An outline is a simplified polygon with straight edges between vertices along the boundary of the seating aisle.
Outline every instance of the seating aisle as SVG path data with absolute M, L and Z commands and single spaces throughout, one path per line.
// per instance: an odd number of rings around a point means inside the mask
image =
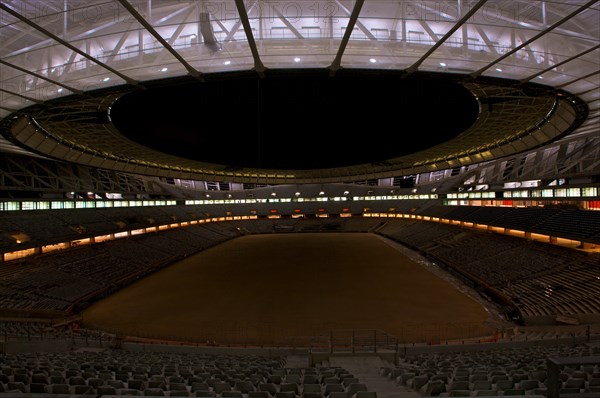
M 330 357 L 329 367 L 341 367 L 345 369 L 366 385 L 368 391 L 376 392 L 378 398 L 420 398 L 419 394 L 402 385 L 397 385 L 394 380 L 390 380 L 385 377 L 380 375 L 380 368 L 385 367 L 394 366 L 387 362 L 375 356 L 353 357 Z

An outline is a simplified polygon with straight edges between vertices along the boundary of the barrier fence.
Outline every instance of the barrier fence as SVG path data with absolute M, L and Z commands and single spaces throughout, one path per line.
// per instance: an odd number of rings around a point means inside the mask
M 518 335 L 513 334 L 514 330 L 495 331 L 482 325 L 468 324 L 419 324 L 405 325 L 398 335 L 375 329 L 334 329 L 322 332 L 296 333 L 292 330 L 285 331 L 290 337 L 280 338 L 273 337 L 282 332 L 274 325 L 263 324 L 260 329 L 246 329 L 241 323 L 235 328 L 220 328 L 214 325 L 201 330 L 194 330 L 194 337 L 187 335 L 149 333 L 141 331 L 112 329 L 91 325 L 82 328 L 76 318 L 73 323 L 61 324 L 60 328 L 52 328 L 49 324 L 41 327 L 24 322 L 0 323 L 0 337 L 3 341 L 18 340 L 57 340 L 64 339 L 78 341 L 83 345 L 90 343 L 131 342 L 146 344 L 188 345 L 195 346 L 301 348 L 309 349 L 314 352 L 347 353 L 374 352 L 397 352 L 406 346 L 441 345 L 455 345 L 532 340 L 547 340 L 570 337 L 582 337 L 588 340 L 600 340 L 600 325 L 550 326 L 546 329 L 539 327 L 529 329 L 521 327 Z

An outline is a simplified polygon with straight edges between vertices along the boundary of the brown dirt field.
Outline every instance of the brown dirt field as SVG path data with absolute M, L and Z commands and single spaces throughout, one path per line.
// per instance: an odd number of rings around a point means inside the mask
M 438 340 L 481 335 L 488 331 L 483 325 L 489 315 L 481 305 L 456 289 L 450 284 L 409 259 L 375 235 L 367 234 L 334 233 L 316 234 L 283 234 L 247 236 L 232 240 L 188 258 L 144 279 L 97 303 L 83 313 L 84 325 L 133 335 L 196 341 L 214 340 L 218 343 L 245 342 L 264 344 L 279 342 L 289 336 L 313 336 L 329 330 L 348 329 L 379 329 L 399 337 L 401 342 L 428 339 Z

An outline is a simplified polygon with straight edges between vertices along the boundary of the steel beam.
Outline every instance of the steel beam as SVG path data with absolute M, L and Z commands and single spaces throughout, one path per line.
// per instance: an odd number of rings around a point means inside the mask
M 521 80 L 524 83 L 529 81 L 539 76 L 556 68 L 565 64 L 581 57 L 591 52 L 600 48 L 600 44 L 593 47 L 580 53 L 566 59 L 549 67 L 530 76 Z
M 520 45 L 515 47 L 500 57 L 470 75 L 473 77 L 477 77 L 479 76 L 488 69 L 505 59 L 514 54 L 521 49 L 527 46 L 538 39 L 569 20 L 578 14 L 582 12 L 598 2 L 598 0 L 591 0 L 573 12 L 564 17 L 549 27 L 545 29 Z
M 341 65 L 341 60 L 354 28 L 361 10 L 365 0 L 357 0 L 351 15 L 342 40 L 338 49 L 336 56 L 333 61 L 329 68 L 333 76 L 339 69 Z
M 244 5 L 243 0 L 235 0 L 235 2 L 240 18 L 242 24 L 244 28 L 245 33 L 247 37 L 248 43 L 252 53 L 254 61 L 254 70 L 262 77 L 264 77 L 264 72 L 266 69 L 263 64 L 259 54 L 255 39 L 254 38 L 246 9 Z
M 162 46 L 174 56 L 186 69 L 190 75 L 198 79 L 202 79 L 202 73 L 194 68 L 171 46 L 150 24 L 146 19 L 142 17 L 132 5 L 126 0 L 118 0 L 121 5 L 143 26 L 146 30 L 160 42 Z
M 487 1 L 488 0 L 480 0 L 476 5 L 469 10 L 452 28 L 427 51 L 423 56 L 407 69 L 406 68 L 406 72 L 411 73 L 417 71 L 419 66 L 434 52 L 449 38 L 469 20 Z
M 59 37 L 37 24 L 20 14 L 0 2 L 0 9 L 3 10 L 21 21 L 54 40 L 91 61 L 104 68 L 125 80 L 129 84 L 134 85 L 138 85 L 139 82 L 127 76 L 115 69 L 107 65 L 94 57 L 72 45 L 66 41 Z
M 0 59 L 0 64 L 2 64 L 18 70 L 27 74 L 29 74 L 38 78 L 49 82 L 55 84 L 68 90 L 76 94 L 83 94 L 83 91 L 74 88 L 57 81 L 53 80 L 35 72 L 33 72 L 21 67 L 10 63 Z

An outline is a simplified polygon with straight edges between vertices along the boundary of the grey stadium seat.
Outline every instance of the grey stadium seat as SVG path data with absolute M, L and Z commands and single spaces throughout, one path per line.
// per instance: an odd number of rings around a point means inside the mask
M 252 392 L 248 392 L 248 398 L 269 398 L 270 396 L 270 394 L 266 391 L 250 391 Z
M 352 398 L 377 398 L 377 393 L 373 391 L 359 391 L 355 394 L 354 394 Z
M 143 395 L 148 396 L 164 396 L 165 394 L 163 390 L 162 389 L 152 388 L 147 388 L 143 391 Z

